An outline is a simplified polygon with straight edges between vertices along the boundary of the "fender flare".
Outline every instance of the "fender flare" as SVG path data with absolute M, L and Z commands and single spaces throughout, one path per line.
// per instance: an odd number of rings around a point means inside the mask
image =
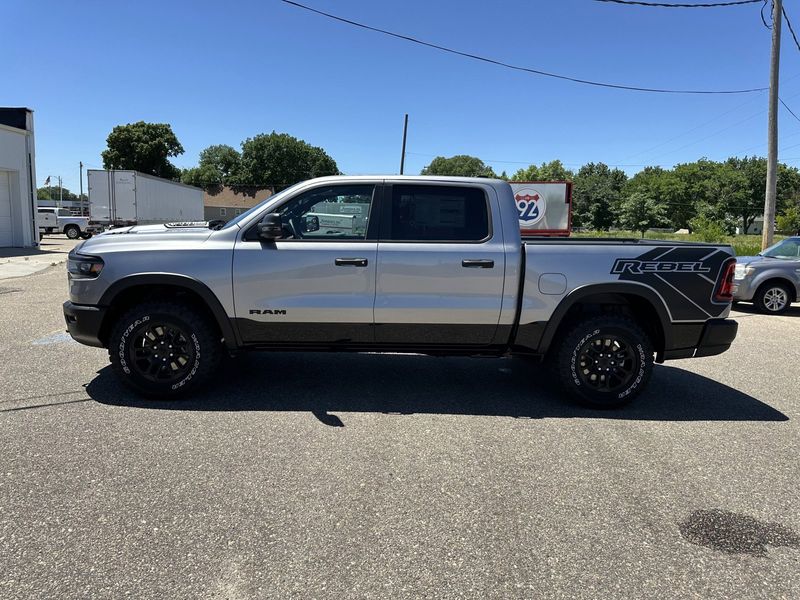
M 167 285 L 185 289 L 197 294 L 202 300 L 211 312 L 224 338 L 226 347 L 231 350 L 236 349 L 240 343 L 237 333 L 219 299 L 207 285 L 193 278 L 184 275 L 164 273 L 152 273 L 127 276 L 116 281 L 104 292 L 98 303 L 101 306 L 110 306 L 120 293 L 135 287 L 140 287 L 152 285 Z
M 599 295 L 620 294 L 636 296 L 648 302 L 655 310 L 660 323 L 664 338 L 664 349 L 670 349 L 672 344 L 672 323 L 670 314 L 662 298 L 648 286 L 631 282 L 591 284 L 576 288 L 566 295 L 558 305 L 548 321 L 542 336 L 539 347 L 539 353 L 546 353 L 554 339 L 555 335 L 565 316 L 572 307 L 588 297 Z
M 766 283 L 777 280 L 786 285 L 789 289 L 793 301 L 798 301 L 797 286 L 784 271 L 777 269 L 771 268 L 766 270 L 761 274 L 756 277 L 752 284 L 751 283 L 754 297 L 758 290 Z

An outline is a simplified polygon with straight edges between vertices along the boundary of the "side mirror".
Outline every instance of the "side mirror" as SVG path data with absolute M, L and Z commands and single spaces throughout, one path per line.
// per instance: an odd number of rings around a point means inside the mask
M 281 216 L 276 213 L 269 213 L 257 224 L 258 237 L 263 240 L 274 240 L 283 236 L 283 230 Z
M 301 226 L 302 232 L 306 233 L 311 232 L 315 232 L 319 230 L 319 217 L 314 215 L 302 217 L 301 222 Z

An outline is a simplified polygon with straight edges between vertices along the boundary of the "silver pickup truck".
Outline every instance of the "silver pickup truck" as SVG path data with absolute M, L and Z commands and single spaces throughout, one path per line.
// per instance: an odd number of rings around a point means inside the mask
M 298 351 L 382 351 L 474 356 L 524 355 L 551 359 L 563 386 L 577 399 L 596 408 L 627 403 L 645 387 L 655 361 L 712 355 L 727 351 L 737 332 L 737 322 L 728 319 L 735 263 L 730 246 L 635 240 L 521 238 L 515 200 L 509 185 L 500 180 L 432 177 L 324 177 L 300 183 L 266 200 L 215 231 L 197 223 L 125 227 L 100 234 L 76 247 L 68 259 L 70 299 L 63 308 L 69 334 L 83 344 L 108 348 L 111 364 L 123 381 L 144 395 L 166 397 L 184 394 L 213 377 L 223 352 L 234 354 L 249 350 Z

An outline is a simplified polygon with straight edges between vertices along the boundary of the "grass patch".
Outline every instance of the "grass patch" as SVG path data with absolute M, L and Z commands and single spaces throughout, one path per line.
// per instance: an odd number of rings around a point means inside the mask
M 761 251 L 761 235 L 735 235 L 733 236 L 725 236 L 719 240 L 719 243 L 730 244 L 733 248 L 737 256 L 752 256 Z M 581 238 L 595 238 L 599 237 L 612 238 L 640 238 L 641 234 L 637 232 L 622 230 L 608 231 L 589 231 L 575 232 L 572 237 Z M 690 241 L 699 242 L 703 241 L 699 234 L 679 234 L 656 231 L 650 231 L 645 234 L 645 238 L 670 241 Z M 775 242 L 785 238 L 776 234 Z

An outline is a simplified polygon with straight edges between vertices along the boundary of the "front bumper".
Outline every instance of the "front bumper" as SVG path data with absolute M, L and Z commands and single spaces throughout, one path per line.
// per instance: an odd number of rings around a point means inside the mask
M 734 301 L 750 301 L 753 299 L 756 290 L 758 286 L 753 284 L 754 277 L 750 276 L 742 279 L 734 279 L 732 291 Z
M 688 347 L 666 350 L 664 354 L 664 360 L 711 356 L 723 353 L 729 349 L 738 332 L 738 323 L 731 319 L 713 319 L 706 322 L 697 341 Z
M 100 331 L 107 309 L 104 307 L 85 305 L 79 305 L 68 301 L 63 304 L 63 311 L 68 333 L 73 339 L 82 344 L 97 347 L 105 347 L 103 343 L 100 339 Z

